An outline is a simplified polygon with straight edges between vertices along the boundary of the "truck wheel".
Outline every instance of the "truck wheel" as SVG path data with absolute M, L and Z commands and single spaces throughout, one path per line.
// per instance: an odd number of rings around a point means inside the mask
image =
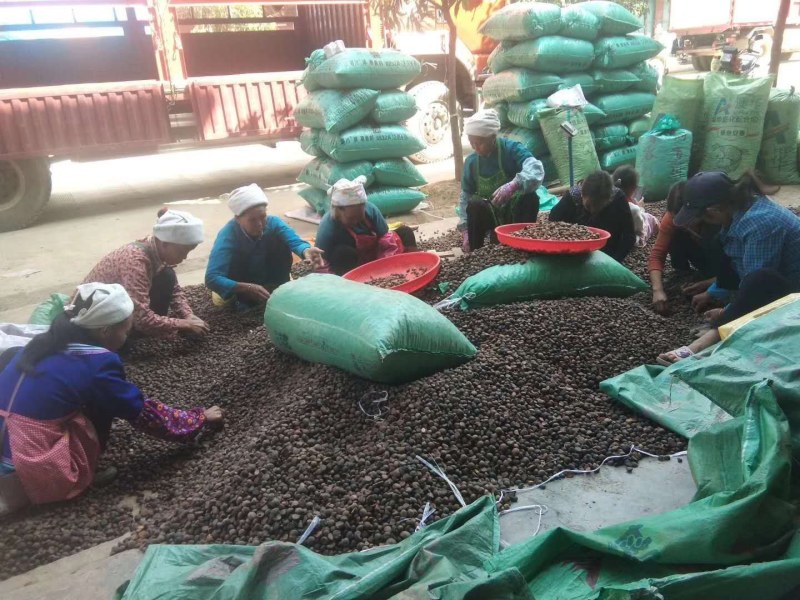
M 711 70 L 711 65 L 713 58 L 710 56 L 702 56 L 692 55 L 691 60 L 692 66 L 696 71 L 705 72 Z
M 12 231 L 26 227 L 36 221 L 44 209 L 50 197 L 51 189 L 51 178 L 48 160 L 42 158 L 22 160 L 0 160 L 0 231 Z
M 450 114 L 448 108 L 448 90 L 444 83 L 437 81 L 426 81 L 413 87 L 408 93 L 415 97 L 419 110 L 417 114 L 406 122 L 406 126 L 425 143 L 427 147 L 421 151 L 409 157 L 413 161 L 419 163 L 431 163 L 449 159 L 453 154 L 450 125 Z M 460 114 L 460 104 L 458 108 Z

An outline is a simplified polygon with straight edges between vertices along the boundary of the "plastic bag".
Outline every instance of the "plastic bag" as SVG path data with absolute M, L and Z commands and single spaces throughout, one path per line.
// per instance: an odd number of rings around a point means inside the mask
M 513 68 L 491 76 L 486 79 L 482 88 L 482 94 L 487 103 L 495 103 L 503 101 L 520 102 L 546 97 L 556 91 L 563 81 L 559 76 L 547 73 L 535 73 L 525 69 Z
M 294 118 L 300 125 L 310 128 L 323 129 L 329 132 L 340 132 L 358 123 L 369 115 L 376 103 L 379 93 L 378 91 L 367 89 L 355 89 L 350 91 L 328 90 L 320 90 L 309 94 L 298 104 L 294 111 Z
M 659 201 L 664 200 L 673 184 L 687 179 L 693 137 L 691 132 L 682 128 L 677 120 L 669 116 L 663 116 L 651 131 L 641 136 L 638 143 L 636 159 L 636 168 L 640 176 L 645 201 Z
M 319 135 L 319 147 L 329 156 L 339 162 L 349 162 L 361 160 L 376 160 L 390 158 L 399 158 L 411 155 L 425 148 L 424 143 L 407 129 L 399 125 L 370 126 L 360 125 L 337 134 L 324 132 Z
M 628 10 L 616 2 L 601 0 L 590 0 L 576 5 L 600 18 L 601 31 L 602 35 L 611 36 L 624 35 L 638 30 L 644 27 L 641 20 Z
M 398 159 L 386 159 L 375 162 L 373 172 L 375 181 L 378 185 L 408 187 L 416 187 L 425 185 L 427 181 L 417 168 L 406 158 Z
M 547 106 L 551 108 L 582 108 L 588 104 L 581 87 L 577 85 L 570 88 L 561 89 L 555 92 L 547 98 Z
M 764 120 L 767 110 L 772 82 L 772 77 L 758 78 L 750 78 L 712 71 L 704 80 L 703 148 L 700 169 L 704 171 L 720 170 L 726 172 L 733 180 L 741 177 L 747 170 L 755 168 L 764 129 Z
M 616 123 L 614 124 L 602 125 L 596 126 L 591 129 L 592 136 L 594 140 L 595 147 L 598 152 L 610 150 L 624 146 L 629 145 L 631 141 L 628 131 L 628 126 L 623 123 Z
M 800 184 L 800 172 L 798 168 L 797 138 L 800 127 L 800 97 L 793 86 L 790 90 L 773 89 L 770 94 L 770 98 L 764 124 L 764 133 L 758 159 L 758 169 L 768 182 L 775 184 Z
M 611 172 L 624 165 L 635 165 L 637 148 L 636 146 L 630 146 L 604 152 L 599 154 L 599 161 L 602 169 Z
M 384 216 L 389 216 L 407 213 L 417 207 L 427 196 L 424 192 L 412 188 L 392 186 L 376 186 L 366 190 L 368 201 L 375 205 Z
M 630 71 L 622 69 L 608 70 L 595 69 L 592 73 L 593 78 L 597 85 L 601 94 L 614 94 L 622 92 L 632 87 L 641 81 L 639 77 Z
M 395 50 L 384 49 L 375 51 L 361 48 L 351 48 L 317 64 L 310 63 L 303 81 L 308 90 L 323 88 L 334 89 L 356 89 L 368 82 L 371 89 L 386 90 L 403 87 L 417 77 L 421 72 L 421 65 L 415 58 Z
M 663 49 L 663 45 L 651 38 L 640 35 L 628 35 L 602 38 L 595 43 L 594 47 L 595 55 L 594 66 L 603 69 L 619 69 L 629 67 L 658 55 Z
M 540 130 L 535 130 L 523 128 L 502 129 L 499 136 L 519 143 L 526 147 L 531 154 L 538 158 L 540 156 L 549 152 L 544 136 Z
M 375 122 L 379 124 L 393 124 L 400 123 L 407 120 L 416 115 L 418 109 L 415 98 L 411 95 L 401 90 L 392 90 L 380 93 L 376 100 L 374 108 L 370 114 L 370 118 Z
M 629 121 L 648 113 L 652 108 L 655 101 L 655 95 L 643 92 L 626 92 L 626 93 L 602 95 L 594 99 L 594 104 L 601 110 L 606 113 L 606 117 L 599 121 L 599 124 Z
M 505 53 L 505 59 L 515 66 L 528 68 L 540 71 L 564 73 L 584 71 L 591 65 L 594 58 L 594 48 L 591 42 L 559 36 L 546 36 L 535 40 L 522 42 L 516 45 Z
M 29 324 L 38 325 L 50 325 L 60 314 L 64 312 L 64 306 L 69 303 L 70 297 L 64 294 L 58 293 L 53 293 L 45 300 L 35 307 L 28 321 Z
M 334 275 L 312 274 L 282 285 L 274 292 L 267 303 L 264 315 L 264 324 L 269 337 L 278 349 L 308 361 L 331 365 L 369 380 L 390 384 L 409 382 L 464 363 L 474 357 L 477 351 L 469 341 L 448 319 L 426 303 L 408 294 L 353 282 Z
M 371 185 L 374 180 L 373 173 L 373 165 L 368 161 L 357 161 L 349 163 L 339 163 L 329 158 L 325 157 L 315 159 L 306 165 L 298 177 L 298 181 L 325 191 L 337 181 L 342 178 L 352 180 L 362 175 L 367 179 L 365 186 Z
M 601 24 L 601 20 L 594 14 L 584 9 L 582 3 L 569 5 L 562 10 L 561 16 L 562 26 L 562 35 L 574 38 L 590 41 L 596 40 L 600 32 Z
M 298 191 L 298 193 L 306 202 L 317 214 L 324 215 L 330 208 L 330 199 L 326 192 L 314 187 L 307 187 Z
M 587 73 L 579 73 L 562 76 L 562 82 L 558 88 L 559 90 L 566 89 L 579 85 L 585 97 L 588 98 L 600 92 L 600 87 L 591 75 Z
M 23 347 L 35 336 L 45 332 L 49 329 L 49 324 L 22 324 L 0 323 L 0 354 L 11 348 L 19 347 Z
M 306 129 L 301 132 L 299 139 L 301 148 L 305 153 L 315 157 L 322 157 L 326 155 L 319 146 L 319 140 L 320 130 L 316 129 Z
M 563 182 L 570 182 L 569 151 L 568 138 L 561 126 L 562 122 L 568 122 L 578 131 L 572 140 L 574 180 L 578 181 L 584 178 L 589 174 L 599 169 L 599 162 L 587 121 L 582 109 L 556 109 L 548 108 L 539 112 L 538 118 L 549 150 L 555 164 L 559 179 Z
M 484 306 L 542 299 L 551 299 L 564 297 L 597 296 L 625 297 L 647 289 L 647 284 L 620 263 L 601 251 L 578 255 L 538 255 L 521 264 L 499 265 L 488 268 L 466 279 L 452 295 L 450 301 L 458 300 L 462 310 Z
M 525 40 L 558 33 L 562 27 L 561 18 L 561 10 L 557 5 L 539 2 L 526 2 L 522 3 L 509 4 L 491 14 L 488 20 L 480 26 L 479 30 L 481 34 L 499 41 L 508 40 Z

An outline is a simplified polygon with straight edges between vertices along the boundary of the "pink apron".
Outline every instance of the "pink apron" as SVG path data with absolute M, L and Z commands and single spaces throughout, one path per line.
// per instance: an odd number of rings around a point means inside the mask
M 0 409 L 0 416 L 4 418 L 4 427 L 8 433 L 13 465 L 22 486 L 32 503 L 39 504 L 70 499 L 84 491 L 92 482 L 100 453 L 100 443 L 94 427 L 90 420 L 78 411 L 60 419 L 46 420 L 37 420 L 12 413 L 13 404 L 25 374 L 18 381 L 11 398 L 8 411 Z M 2 444 L 3 431 L 0 431 L 0 444 Z
M 366 223 L 371 232 L 367 234 L 357 234 L 351 228 L 347 228 L 348 232 L 355 241 L 357 255 L 360 266 L 383 257 L 380 239 L 374 232 L 374 226 L 370 220 L 366 218 Z M 391 236 L 394 243 L 398 250 L 396 253 L 404 253 L 404 247 L 398 235 L 394 231 L 389 231 L 385 237 Z

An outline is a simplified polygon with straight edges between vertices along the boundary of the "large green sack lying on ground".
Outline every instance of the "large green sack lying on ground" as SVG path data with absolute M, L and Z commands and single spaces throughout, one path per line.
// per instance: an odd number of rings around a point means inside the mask
M 581 4 L 573 4 L 562 9 L 561 17 L 562 27 L 561 34 L 568 37 L 591 41 L 596 40 L 600 32 L 601 22 L 599 18 L 591 12 L 584 10 Z
M 600 87 L 591 75 L 587 73 L 577 73 L 563 76 L 561 84 L 558 87 L 559 90 L 573 87 L 576 85 L 580 85 L 585 98 L 589 98 L 600 92 Z
M 630 71 L 641 80 L 632 86 L 632 90 L 642 91 L 654 94 L 658 93 L 659 79 L 659 73 L 657 69 L 646 62 L 642 62 L 629 68 Z
M 319 146 L 319 142 L 320 130 L 316 129 L 306 129 L 301 132 L 299 139 L 301 148 L 305 153 L 315 157 L 321 157 L 326 155 Z
M 578 4 L 582 9 L 592 13 L 600 19 L 601 33 L 606 36 L 618 36 L 633 32 L 643 27 L 642 21 L 628 10 L 616 2 L 604 0 L 590 0 Z
M 374 180 L 373 173 L 373 165 L 368 161 L 358 161 L 347 163 L 339 163 L 327 157 L 315 158 L 303 169 L 297 179 L 300 182 L 325 191 L 340 179 L 352 180 L 362 175 L 367 178 L 365 185 L 371 185 Z
M 533 99 L 546 97 L 557 90 L 562 81 L 559 76 L 548 73 L 535 73 L 526 69 L 518 68 L 513 68 L 491 76 L 486 79 L 482 88 L 483 98 L 489 103 L 495 103 L 503 101 L 516 102 L 528 101 Z
M 493 13 L 479 28 L 480 33 L 495 40 L 501 41 L 508 40 L 525 40 L 558 33 L 561 28 L 561 10 L 557 5 L 540 2 L 524 2 L 507 5 Z
M 424 143 L 406 128 L 400 125 L 387 125 L 374 127 L 361 125 L 347 130 L 338 134 L 324 132 L 319 135 L 319 147 L 329 156 L 339 162 L 350 162 L 360 160 L 376 160 L 388 158 L 399 158 L 411 155 L 425 148 Z
M 699 166 L 702 171 L 720 170 L 726 172 L 732 179 L 737 179 L 748 170 L 755 168 L 761 143 L 772 81 L 772 77 L 752 78 L 717 72 L 708 73 L 704 81 L 703 139 L 702 159 Z
M 651 126 L 651 122 L 649 117 L 641 117 L 643 118 L 636 119 L 628 123 L 629 134 L 634 141 L 638 140 L 642 135 L 650 130 Z
M 599 162 L 603 170 L 612 172 L 619 167 L 625 165 L 635 165 L 636 161 L 637 146 L 627 146 L 608 151 L 599 153 L 598 156 Z
M 617 69 L 629 67 L 654 57 L 663 50 L 663 46 L 654 39 L 640 35 L 631 35 L 602 38 L 595 43 L 595 55 L 594 66 L 603 69 Z
M 773 89 L 770 94 L 770 98 L 764 124 L 764 132 L 758 160 L 759 172 L 772 184 L 800 184 L 800 172 L 798 168 L 797 138 L 800 127 L 800 97 L 793 86 L 790 90 L 778 89 Z
M 415 97 L 401 90 L 391 90 L 383 92 L 378 96 L 370 116 L 373 121 L 379 124 L 393 124 L 402 122 L 414 116 L 418 110 Z
M 535 130 L 518 127 L 502 130 L 499 136 L 519 143 L 526 147 L 537 159 L 540 155 L 548 153 L 548 148 L 544 136 L 540 130 Z
M 600 94 L 616 94 L 625 91 L 641 81 L 640 78 L 628 70 L 620 69 L 611 70 L 595 69 L 592 73 L 593 78 L 598 86 Z
M 327 213 L 330 207 L 330 199 L 326 192 L 314 187 L 308 187 L 300 190 L 298 193 L 305 201 L 313 211 L 320 215 Z
M 682 129 L 680 123 L 672 117 L 666 116 L 661 118 L 652 130 L 639 138 L 636 157 L 636 169 L 639 173 L 644 200 L 652 202 L 664 200 L 673 184 L 687 179 L 692 145 L 692 132 Z
M 559 36 L 547 36 L 538 39 L 519 43 L 505 53 L 505 59 L 515 66 L 533 69 L 539 71 L 564 73 L 584 71 L 591 65 L 594 58 L 594 48 L 591 42 Z
M 361 87 L 368 83 L 371 89 L 385 90 L 402 87 L 410 82 L 421 73 L 421 64 L 413 57 L 394 50 L 371 50 L 360 48 L 351 48 L 317 64 L 311 62 L 304 78 L 304 84 L 309 90 L 322 88 L 339 89 L 353 89 Z
M 310 93 L 297 106 L 294 111 L 294 118 L 300 125 L 310 128 L 323 129 L 329 132 L 339 132 L 355 125 L 369 115 L 376 103 L 379 92 L 371 89 L 355 89 L 350 91 L 328 90 L 321 90 Z
M 43 325 L 50 325 L 54 319 L 64 312 L 64 307 L 70 300 L 69 296 L 59 293 L 52 293 L 50 297 L 36 306 L 28 320 L 28 324 Z
M 575 181 L 579 181 L 600 168 L 593 140 L 583 111 L 579 109 L 546 109 L 539 112 L 539 121 L 551 155 L 555 164 L 559 179 L 565 183 L 570 181 L 569 154 L 568 141 L 561 124 L 568 121 L 578 131 L 572 140 L 574 176 Z
M 375 162 L 373 171 L 375 182 L 380 185 L 390 186 L 411 187 L 417 187 L 425 185 L 428 182 L 412 162 L 405 158 L 398 159 L 386 159 Z
M 477 350 L 450 321 L 431 306 L 411 295 L 354 282 L 332 275 L 312 274 L 281 286 L 273 293 L 266 306 L 264 320 L 266 331 L 277 348 L 308 361 L 336 366 L 357 376 L 382 383 L 393 384 L 405 383 L 462 364 L 475 356 Z
M 390 186 L 376 186 L 366 190 L 368 201 L 375 205 L 384 216 L 389 216 L 407 213 L 414 209 L 427 197 L 425 193 L 413 188 Z
M 601 125 L 591 128 L 592 137 L 594 138 L 595 147 L 598 152 L 616 149 L 630 144 L 631 140 L 628 134 L 628 126 L 623 123 L 614 123 L 616 124 Z
M 627 268 L 603 252 L 598 251 L 579 255 L 538 255 L 521 264 L 499 265 L 484 270 L 466 279 L 452 295 L 448 303 L 458 302 L 462 309 L 533 300 L 585 296 L 625 297 L 647 289 L 647 285 Z
M 600 124 L 627 121 L 635 119 L 647 113 L 651 110 L 656 97 L 655 95 L 643 92 L 628 92 L 624 93 L 601 95 L 594 99 L 594 104 L 601 110 L 606 113 L 606 117 L 599 121 Z

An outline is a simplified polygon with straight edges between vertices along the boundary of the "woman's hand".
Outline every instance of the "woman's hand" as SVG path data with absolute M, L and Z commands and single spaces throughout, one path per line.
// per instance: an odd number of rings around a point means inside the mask
M 462 252 L 465 254 L 469 254 L 471 250 L 468 233 L 469 232 L 466 231 L 462 232 Z
M 682 293 L 688 296 L 694 296 L 706 292 L 711 285 L 715 280 L 714 278 L 704 280 L 685 285 L 681 289 Z
M 694 295 L 692 299 L 692 307 L 697 314 L 703 313 L 710 308 L 715 304 L 715 300 L 708 292 L 704 292 L 699 294 Z
M 179 326 L 179 330 L 191 335 L 201 337 L 207 335 L 210 331 L 210 326 L 194 314 L 192 314 L 186 319 L 181 320 Z
M 267 301 L 270 297 L 270 294 L 268 290 L 262 286 L 252 283 L 239 283 L 236 287 L 236 293 L 241 294 L 254 303 L 259 303 Z
M 324 251 L 318 248 L 312 246 L 306 249 L 303 253 L 303 257 L 307 262 L 311 264 L 312 269 L 316 270 L 320 268 L 324 265 L 324 258 L 323 260 Z
M 662 290 L 653 290 L 653 307 L 656 313 L 661 315 L 665 315 L 669 313 L 669 308 L 668 299 L 666 293 Z
M 209 408 L 204 410 L 204 414 L 207 423 L 212 424 L 216 423 L 220 423 L 223 421 L 224 417 L 222 409 L 218 406 L 213 406 Z
M 492 203 L 497 206 L 501 206 L 509 200 L 519 188 L 519 184 L 514 180 L 499 187 L 494 193 L 492 197 Z

